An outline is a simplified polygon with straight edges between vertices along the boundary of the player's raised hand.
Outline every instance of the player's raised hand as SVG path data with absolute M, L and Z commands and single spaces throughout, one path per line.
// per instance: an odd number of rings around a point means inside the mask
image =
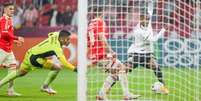
M 152 0 L 148 0 L 148 12 L 151 17 L 153 13 L 153 1 Z

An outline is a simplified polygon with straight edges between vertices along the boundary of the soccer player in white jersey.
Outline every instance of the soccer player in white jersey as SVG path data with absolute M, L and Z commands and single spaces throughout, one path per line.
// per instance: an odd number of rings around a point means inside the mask
M 160 36 L 162 36 L 165 31 L 165 28 L 162 28 L 158 34 L 153 34 L 153 31 L 151 23 L 151 19 L 152 13 L 148 12 L 150 14 L 140 15 L 140 21 L 135 28 L 132 34 L 132 35 L 135 39 L 133 43 L 129 48 L 127 54 L 128 52 L 128 57 L 126 62 L 125 63 L 126 65 L 130 67 L 137 68 L 139 65 L 153 70 L 155 75 L 158 79 L 158 81 L 164 84 L 165 86 L 165 83 L 163 79 L 163 75 L 161 70 L 158 64 L 153 56 L 153 48 L 152 46 L 155 41 L 157 41 Z M 161 92 L 164 94 L 168 94 L 169 92 L 169 91 L 164 85 L 161 89 Z M 149 15 L 149 17 L 146 16 Z
M 159 37 L 162 36 L 165 31 L 165 28 L 162 28 L 158 34 L 153 34 L 153 31 L 151 23 L 151 19 L 153 12 L 153 2 L 152 0 L 148 0 L 148 14 L 141 14 L 139 23 L 136 25 L 133 31 L 131 36 L 135 39 L 133 43 L 129 48 L 127 54 L 128 52 L 128 57 L 124 64 L 128 67 L 130 67 L 137 68 L 139 65 L 153 70 L 159 82 L 161 82 L 164 86 L 162 87 L 161 88 L 161 93 L 166 94 L 170 93 L 169 92 L 169 91 L 165 86 L 165 83 L 163 79 L 163 75 L 161 70 L 156 60 L 153 56 L 153 43 L 158 40 Z M 114 81 L 114 83 L 113 86 L 115 83 Z

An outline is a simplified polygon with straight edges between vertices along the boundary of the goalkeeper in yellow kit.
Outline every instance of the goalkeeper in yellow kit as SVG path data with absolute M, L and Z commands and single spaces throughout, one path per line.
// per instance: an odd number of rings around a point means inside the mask
M 63 67 L 67 68 L 73 71 L 77 71 L 77 69 L 71 64 L 67 61 L 63 53 L 63 51 L 62 47 L 64 46 L 68 46 L 68 45 L 70 42 L 70 37 L 71 33 L 67 31 L 63 30 L 62 31 L 56 32 L 52 32 L 48 34 L 48 38 L 35 46 L 31 48 L 27 51 L 23 61 L 19 69 L 10 73 L 0 81 L 0 87 L 12 80 L 17 79 L 15 78 L 23 76 L 26 74 L 30 71 L 36 68 L 43 68 L 51 70 L 42 87 L 41 86 L 41 91 L 45 92 L 49 94 L 55 94 L 56 92 L 50 86 L 49 88 L 50 83 L 54 80 L 59 72 L 62 68 Z

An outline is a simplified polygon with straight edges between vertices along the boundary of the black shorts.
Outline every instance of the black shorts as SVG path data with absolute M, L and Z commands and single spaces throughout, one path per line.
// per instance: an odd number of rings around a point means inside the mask
M 138 66 L 142 66 L 148 68 L 151 66 L 149 65 L 150 63 L 151 58 L 154 58 L 152 54 L 153 53 L 131 53 L 130 55 L 129 53 L 127 60 L 123 63 L 126 65 L 130 67 L 137 68 Z

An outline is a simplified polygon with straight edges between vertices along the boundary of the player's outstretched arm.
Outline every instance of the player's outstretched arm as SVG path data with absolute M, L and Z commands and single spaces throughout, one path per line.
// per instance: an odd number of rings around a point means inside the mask
M 152 16 L 153 12 L 153 1 L 152 0 L 148 0 L 148 13 L 150 17 Z
M 162 28 L 159 33 L 154 35 L 155 34 L 150 35 L 150 36 L 149 40 L 152 41 L 157 41 L 164 33 L 166 31 L 165 28 Z
M 152 0 L 148 0 L 148 7 L 147 11 L 149 15 L 149 22 L 148 27 L 152 27 L 151 24 L 153 12 L 153 1 Z
M 60 57 L 59 58 L 60 61 L 64 67 L 73 71 L 77 72 L 77 68 L 66 60 L 65 56 L 64 55 Z

